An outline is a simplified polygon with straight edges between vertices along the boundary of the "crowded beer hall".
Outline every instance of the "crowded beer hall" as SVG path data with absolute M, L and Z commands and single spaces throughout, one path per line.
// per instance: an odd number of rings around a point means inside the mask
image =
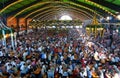
M 120 0 L 0 0 L 0 78 L 120 78 Z

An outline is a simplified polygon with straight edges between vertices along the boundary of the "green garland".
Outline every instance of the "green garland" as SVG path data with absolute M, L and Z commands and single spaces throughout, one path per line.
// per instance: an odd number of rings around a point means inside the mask
M 5 34 L 10 34 L 11 33 L 10 29 L 0 29 L 0 35 L 2 35 L 2 30 L 6 31 L 5 32 Z M 11 29 L 14 34 L 15 30 L 13 29 Z
M 2 31 L 3 30 L 5 31 L 5 34 L 10 34 L 11 33 L 10 29 L 5 29 L 0 29 L 0 39 L 3 38 Z M 14 34 L 15 30 L 13 29 L 11 29 Z
M 87 25 L 86 28 L 103 28 L 103 25 Z

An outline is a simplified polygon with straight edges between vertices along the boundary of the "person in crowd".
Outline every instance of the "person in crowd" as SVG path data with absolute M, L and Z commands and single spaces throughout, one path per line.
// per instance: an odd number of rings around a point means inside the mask
M 103 37 L 99 40 L 96 38 L 88 36 L 87 34 L 81 33 L 81 37 L 77 30 L 76 29 L 64 30 L 58 33 L 53 33 L 57 31 L 53 30 L 55 31 L 46 30 L 48 31 L 46 33 L 44 29 L 42 29 L 38 32 L 33 31 L 25 35 L 26 34 L 21 34 L 21 36 L 17 37 L 17 45 L 15 48 L 15 52 L 12 51 L 10 41 L 6 42 L 8 43 L 6 49 L 4 45 L 0 46 L 0 77 L 2 77 L 2 78 L 6 76 L 9 78 L 19 77 L 26 78 L 120 78 L 120 37 L 115 34 L 114 35 L 112 44 L 110 46 L 111 41 L 109 37 L 110 32 L 105 32 Z

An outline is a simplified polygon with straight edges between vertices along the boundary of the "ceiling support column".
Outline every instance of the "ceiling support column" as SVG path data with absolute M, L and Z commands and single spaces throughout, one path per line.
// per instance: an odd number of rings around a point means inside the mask
M 27 34 L 28 27 L 27 24 L 27 17 L 25 20 L 25 28 L 26 26 L 25 31 L 26 29 L 25 34 Z
M 17 37 L 19 37 L 20 28 L 19 25 L 19 19 L 20 18 L 16 17 L 17 23 Z

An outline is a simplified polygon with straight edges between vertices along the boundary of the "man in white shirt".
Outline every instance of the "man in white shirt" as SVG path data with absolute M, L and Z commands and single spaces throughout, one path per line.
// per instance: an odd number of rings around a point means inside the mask
M 26 60 L 26 55 L 27 57 L 28 53 L 26 50 L 23 54 L 23 59 Z
M 0 49 L 0 57 L 4 56 L 3 55 L 3 53 Z
M 38 49 L 38 51 L 40 51 L 41 53 L 42 49 L 42 47 L 41 45 Z
M 21 71 L 20 72 L 21 77 L 23 77 L 28 71 L 28 66 L 26 66 L 25 62 L 20 68 Z
M 74 55 L 73 54 L 70 58 L 70 60 L 73 60 L 74 59 Z
M 60 60 L 63 61 L 64 57 L 62 56 L 61 55 Z
M 63 72 L 62 65 L 60 65 L 59 68 L 59 74 L 61 74 L 62 76 Z
M 94 54 L 94 58 L 97 62 L 100 61 L 98 52 L 95 52 Z
M 9 63 L 11 62 L 7 62 L 5 65 L 7 73 L 12 67 L 12 64 Z

